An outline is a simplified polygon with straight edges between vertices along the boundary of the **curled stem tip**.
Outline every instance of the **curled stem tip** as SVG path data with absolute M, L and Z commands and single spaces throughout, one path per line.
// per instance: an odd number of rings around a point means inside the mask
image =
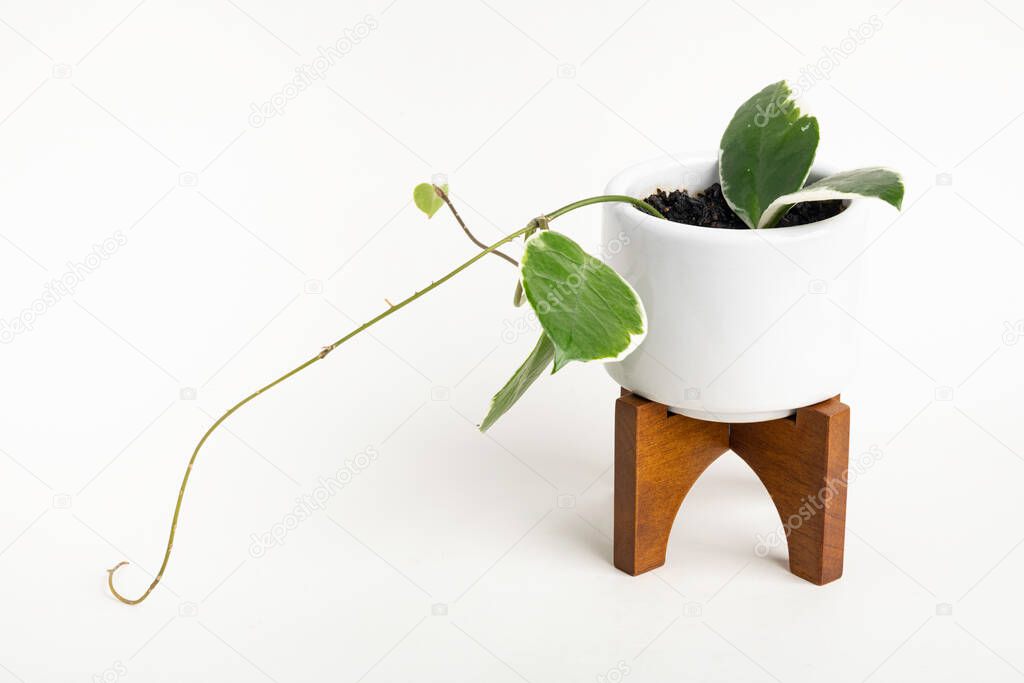
M 121 561 L 113 567 L 107 570 L 108 575 L 112 576 L 115 572 L 123 566 L 130 564 L 128 561 Z
M 107 570 L 108 576 L 108 587 L 113 596 L 121 602 L 125 604 L 132 605 L 140 603 L 149 595 L 159 582 L 160 578 L 159 576 L 152 582 L 150 586 L 143 595 L 136 599 L 130 599 L 125 597 L 114 588 L 113 578 L 115 573 L 121 568 L 130 564 L 128 561 L 121 561 L 111 568 Z

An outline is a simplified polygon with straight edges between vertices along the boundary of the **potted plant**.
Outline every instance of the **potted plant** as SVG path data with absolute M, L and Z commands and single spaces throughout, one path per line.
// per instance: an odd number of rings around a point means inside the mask
M 880 198 L 899 209 L 903 195 L 903 182 L 895 172 L 878 167 L 835 173 L 813 164 L 818 142 L 818 121 L 800 112 L 785 81 L 769 85 L 740 106 L 723 135 L 718 155 L 663 159 L 629 169 L 612 179 L 606 194 L 573 202 L 535 219 L 492 245 L 482 244 L 461 219 L 444 186 L 423 183 L 414 189 L 414 202 L 430 218 L 445 205 L 479 252 L 466 262 L 351 331 L 229 408 L 205 431 L 193 451 L 180 486 L 163 561 L 150 586 L 136 599 L 125 598 L 114 586 L 114 574 L 126 561 L 108 570 L 108 588 L 124 604 L 139 604 L 157 587 L 167 567 L 192 466 L 210 435 L 235 412 L 267 391 L 322 360 L 344 343 L 439 287 L 491 254 L 517 267 L 513 305 L 529 303 L 543 328 L 526 360 L 494 396 L 479 429 L 486 430 L 509 409 L 550 366 L 553 374 L 572 361 L 602 361 L 621 386 L 694 418 L 727 422 L 757 421 L 778 417 L 838 393 L 851 367 L 853 337 L 847 317 L 856 297 L 856 279 L 852 275 L 831 286 L 826 279 L 846 270 L 862 244 L 866 218 L 860 198 Z M 596 204 L 605 205 L 604 230 L 608 263 L 589 254 L 569 237 L 551 229 L 551 223 L 567 213 Z M 520 262 L 499 250 L 520 237 L 525 241 Z M 829 287 L 829 299 L 819 296 Z
M 903 182 L 895 172 L 877 167 L 839 173 L 814 162 L 818 138 L 817 120 L 799 111 L 785 82 L 771 84 L 741 106 L 724 133 L 718 155 L 663 158 L 625 170 L 608 183 L 607 193 L 644 197 L 670 220 L 647 216 L 621 206 L 607 206 L 604 217 L 604 240 L 619 240 L 624 247 L 609 254 L 609 263 L 631 283 L 644 303 L 650 330 L 639 352 L 607 366 L 609 374 L 624 387 L 692 418 L 732 423 L 762 421 L 781 417 L 840 393 L 853 368 L 855 357 L 854 311 L 859 287 L 859 271 L 854 263 L 865 242 L 870 207 L 858 198 L 877 197 L 899 209 L 903 196 Z M 670 195 L 659 189 L 676 188 Z

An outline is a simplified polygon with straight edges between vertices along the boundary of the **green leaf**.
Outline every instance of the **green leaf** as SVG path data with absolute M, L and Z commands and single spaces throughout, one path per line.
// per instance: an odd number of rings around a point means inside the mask
M 810 184 L 795 192 L 778 197 L 770 204 L 762 215 L 758 227 L 774 227 L 792 205 L 803 202 L 839 199 L 852 199 L 864 197 L 881 199 L 897 209 L 901 208 L 904 192 L 904 185 L 901 177 L 897 172 L 881 167 L 869 167 L 835 174 Z
M 546 334 L 542 332 L 541 336 L 531 353 L 508 381 L 492 398 L 488 413 L 479 427 L 481 431 L 485 431 L 489 428 L 506 412 L 511 408 L 544 371 L 551 362 L 554 356 L 554 347 Z
M 778 197 L 799 190 L 805 182 L 814 158 L 819 139 L 818 121 L 812 116 L 803 116 L 793 100 L 791 91 L 784 80 L 768 86 L 747 101 L 737 110 L 722 137 L 719 154 L 719 174 L 723 193 L 729 206 L 751 228 L 757 227 L 765 209 Z
M 520 267 L 523 286 L 526 296 L 554 347 L 554 373 L 571 361 L 617 360 L 627 355 L 642 341 L 646 326 L 646 317 L 641 301 L 631 286 L 610 267 L 587 253 L 575 242 L 563 234 L 543 229 L 527 241 Z
M 435 190 L 431 183 L 421 183 L 414 188 L 413 197 L 415 205 L 430 218 L 444 205 L 444 202 Z M 448 191 L 448 186 L 446 184 L 440 187 L 446 194 Z

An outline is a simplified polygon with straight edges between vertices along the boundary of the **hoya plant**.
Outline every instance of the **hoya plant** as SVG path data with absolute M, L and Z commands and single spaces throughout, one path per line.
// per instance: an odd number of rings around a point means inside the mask
M 819 144 L 819 126 L 816 118 L 802 113 L 793 98 L 791 89 L 784 80 L 766 87 L 741 105 L 723 134 L 719 151 L 719 174 L 722 191 L 729 206 L 750 229 L 773 228 L 796 203 L 864 197 L 878 198 L 900 209 L 905 188 L 899 173 L 882 167 L 870 167 L 838 173 L 805 185 Z
M 168 566 L 187 485 L 196 459 L 209 437 L 234 413 L 264 393 L 319 362 L 348 341 L 436 289 L 491 254 L 516 267 L 513 305 L 530 304 L 542 328 L 533 349 L 507 382 L 494 395 L 479 427 L 484 432 L 509 410 L 549 367 L 552 375 L 573 361 L 620 361 L 639 345 L 646 333 L 647 319 L 642 302 L 632 287 L 613 270 L 566 235 L 551 229 L 551 224 L 568 213 L 592 205 L 613 202 L 626 203 L 647 214 L 664 219 L 661 212 L 645 200 L 623 195 L 602 195 L 579 200 L 528 221 L 525 226 L 488 246 L 476 238 L 462 219 L 450 197 L 447 184 L 422 183 L 413 189 L 414 204 L 430 218 L 445 206 L 479 252 L 460 265 L 319 350 L 315 355 L 248 395 L 226 410 L 202 435 L 191 454 L 178 493 L 162 563 L 147 589 L 136 599 L 125 597 L 114 587 L 114 574 L 128 562 L 121 562 L 108 571 L 108 588 L 119 601 L 131 605 L 144 601 L 159 584 Z M 818 124 L 815 118 L 801 114 L 785 81 L 768 86 L 739 107 L 722 137 L 719 159 L 720 186 L 730 209 L 751 229 L 773 228 L 796 203 L 874 196 L 900 208 L 904 187 L 897 173 L 883 168 L 866 168 L 837 174 L 805 185 L 818 143 Z M 518 261 L 499 249 L 522 238 L 523 253 Z

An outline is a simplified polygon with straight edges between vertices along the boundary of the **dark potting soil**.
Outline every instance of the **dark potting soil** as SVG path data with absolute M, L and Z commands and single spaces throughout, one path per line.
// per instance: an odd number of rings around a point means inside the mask
M 735 229 L 747 229 L 746 225 L 732 210 L 726 202 L 719 183 L 715 183 L 702 192 L 691 196 L 686 190 L 675 190 L 667 193 L 660 189 L 644 200 L 671 221 L 704 227 Z M 829 201 L 808 202 L 796 204 L 785 214 L 776 227 L 796 226 L 820 221 L 836 215 L 844 210 L 842 200 L 827 200 Z

